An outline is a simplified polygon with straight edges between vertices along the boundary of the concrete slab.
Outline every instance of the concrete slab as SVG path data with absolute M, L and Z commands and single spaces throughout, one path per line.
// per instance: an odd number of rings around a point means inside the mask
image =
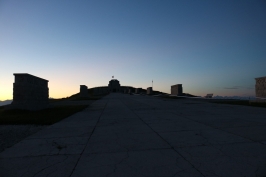
M 93 131 L 94 127 L 74 127 L 68 128 L 70 127 L 59 128 L 49 127 L 45 129 L 40 131 L 33 135 L 27 138 L 30 139 L 41 139 L 54 138 L 58 138 L 75 137 L 86 137 L 90 136 L 91 132 Z
M 70 176 L 79 158 L 79 155 L 57 155 L 55 156 L 49 156 L 27 157 L 5 158 L 0 158 L 0 172 L 1 176 L 6 177 L 42 177 L 46 176 L 53 177 L 63 177 Z
M 126 124 L 122 125 L 106 126 L 97 126 L 94 132 L 94 134 L 99 135 L 104 135 L 110 133 L 120 133 L 122 134 L 127 133 L 125 134 L 132 133 L 152 133 L 153 131 L 147 125 L 143 124 L 135 125 Z
M 171 146 L 176 147 L 182 147 L 197 146 L 210 145 L 223 144 L 227 144 L 245 142 L 252 142 L 251 140 L 243 138 L 243 137 L 232 134 L 221 130 L 215 129 L 210 129 L 206 130 L 197 130 L 189 131 L 169 132 L 160 132 L 159 135 L 163 137 Z
M 95 134 L 91 137 L 89 142 L 84 152 L 85 154 L 90 153 L 95 153 L 116 152 L 123 152 L 130 151 L 145 150 L 171 148 L 166 142 L 153 132 L 147 133 L 127 133 L 129 132 L 121 133 L 117 133 L 113 132 L 113 133 L 109 132 L 111 133 L 104 134 L 98 135 L 100 134 Z
M 176 177 L 195 176 L 199 177 L 204 175 L 199 172 L 190 164 L 172 149 L 166 149 L 162 150 L 156 150 L 138 151 L 122 152 L 112 153 L 90 154 L 82 156 L 72 176 L 75 177 L 92 176 L 97 177 L 108 176 L 112 177 L 119 176 L 135 177 L 158 176 L 171 176 Z
M 235 134 L 249 139 L 255 141 L 266 141 L 266 126 L 249 126 L 245 127 L 228 128 L 225 128 L 223 129 L 233 134 Z
M 204 176 L 237 176 L 251 176 L 266 176 L 266 109 L 229 105 L 216 104 L 188 99 L 168 100 L 155 97 L 113 93 L 96 101 L 84 110 L 42 130 L 0 153 L 0 176 L 28 176 L 65 176 L 69 177 L 84 176 L 102 177 L 107 176 Z
M 98 126 L 112 126 L 127 125 L 137 125 L 142 124 L 144 123 L 140 120 L 138 119 L 124 119 L 122 116 L 121 118 L 115 119 L 116 118 L 110 119 L 100 119 L 97 125 Z
M 212 128 L 203 124 L 191 121 L 187 120 L 189 121 L 184 122 L 174 123 L 169 123 L 153 124 L 149 124 L 152 129 L 156 132 L 174 132 L 179 131 L 196 130 L 201 130 L 212 129 Z
M 69 137 L 67 138 L 63 138 L 35 139 L 25 139 L 25 140 L 18 143 L 11 148 L 8 149 L 3 152 L 0 156 L 1 158 L 20 157 L 31 157 L 49 155 L 49 156 L 54 155 L 65 154 L 63 155 L 77 154 L 81 154 L 85 147 L 88 140 L 88 137 Z M 19 150 L 14 152 L 14 148 Z
M 195 166 L 195 168 L 199 170 L 204 176 L 218 176 L 237 177 L 250 176 L 248 177 L 257 176 L 265 176 L 266 172 L 266 167 L 265 169 L 266 161 L 266 156 L 265 158 L 266 151 L 265 146 L 260 144 L 250 143 L 238 143 L 234 144 L 226 144 L 219 147 L 207 146 L 188 147 L 175 149 L 186 159 Z

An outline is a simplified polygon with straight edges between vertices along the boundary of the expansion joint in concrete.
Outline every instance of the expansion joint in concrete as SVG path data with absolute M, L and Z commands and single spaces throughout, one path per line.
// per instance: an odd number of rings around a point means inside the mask
M 69 176 L 70 177 L 71 177 L 75 170 L 84 152 L 88 144 L 91 137 L 95 130 L 95 128 L 96 128 L 103 113 L 105 109 L 107 104 L 108 104 L 109 100 L 108 100 L 106 104 L 104 106 L 104 108 L 103 108 L 101 113 L 92 131 L 87 141 L 85 146 L 80 155 L 71 173 Z
M 239 135 L 228 131 L 226 131 L 222 129 L 208 125 L 198 121 L 191 119 L 190 119 L 187 117 L 183 115 L 182 116 L 182 117 L 187 119 L 191 121 L 193 121 L 197 123 L 202 124 L 206 126 L 211 127 L 213 129 L 219 130 L 233 135 L 241 137 L 250 141 L 255 142 L 262 144 L 264 144 L 259 141 L 256 141 L 246 137 L 242 136 Z M 178 114 L 172 113 L 176 115 Z
M 166 140 L 148 124 L 140 117 L 132 110 L 124 103 L 129 110 L 137 117 L 146 125 L 156 134 L 165 142 L 170 146 L 173 151 L 174 151 L 179 155 L 186 161 L 197 171 L 203 176 L 205 177 L 205 175 L 200 171 L 189 161 L 181 154 Z

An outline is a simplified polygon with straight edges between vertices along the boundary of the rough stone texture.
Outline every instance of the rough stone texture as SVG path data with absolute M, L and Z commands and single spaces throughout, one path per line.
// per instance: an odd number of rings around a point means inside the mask
M 112 93 L 100 100 L 96 101 L 86 109 L 42 130 L 0 153 L 0 175 L 6 177 L 26 176 L 30 177 L 37 176 L 41 177 L 50 176 L 88 177 L 86 176 L 101 177 L 132 176 L 185 177 L 189 176 L 196 177 L 266 177 L 266 108 L 261 108 L 210 103 L 194 99 L 161 99 L 157 97 Z
M 140 92 L 142 88 L 136 88 L 135 91 L 136 94 L 140 94 Z
M 183 95 L 183 91 L 182 84 L 175 84 L 177 85 L 172 85 L 171 88 L 171 95 L 173 95 L 182 96 Z
M 256 97 L 265 98 L 266 98 L 266 76 L 264 77 L 255 78 L 256 82 L 255 88 L 256 96 Z
M 88 89 L 86 85 L 80 85 L 80 91 L 79 96 L 82 97 L 88 97 L 89 96 L 88 93 Z
M 13 85 L 13 101 L 10 106 L 9 108 L 12 109 L 19 109 L 34 110 L 38 110 L 47 108 L 49 105 L 49 95 L 48 80 L 43 79 L 26 73 L 16 73 L 14 74 L 15 78 L 15 82 Z
M 108 87 L 110 92 L 120 92 L 120 84 L 118 80 L 114 79 L 113 79 L 109 81 Z
M 153 91 L 152 87 L 148 87 L 147 90 L 147 95 L 152 95 Z

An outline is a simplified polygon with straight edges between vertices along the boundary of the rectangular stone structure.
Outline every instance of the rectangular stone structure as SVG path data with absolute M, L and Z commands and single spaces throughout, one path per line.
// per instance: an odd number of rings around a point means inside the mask
M 152 95 L 153 91 L 152 87 L 148 87 L 147 90 L 147 95 Z
M 140 92 L 142 88 L 136 88 L 135 91 L 136 94 L 140 94 Z
M 88 89 L 86 85 L 80 85 L 80 90 L 79 97 L 88 97 L 89 96 L 88 93 Z
M 171 88 L 171 95 L 182 96 L 183 95 L 183 91 L 182 84 L 175 84 L 177 85 L 172 85 Z
M 213 94 L 208 94 L 204 97 L 207 98 L 212 98 L 213 96 Z
M 261 98 L 266 98 L 266 76 L 264 77 L 255 78 L 256 82 L 255 87 L 255 91 L 256 97 Z
M 49 81 L 29 74 L 27 73 L 14 73 L 15 78 L 15 82 L 13 84 L 13 101 L 10 106 L 9 109 L 17 109 L 34 110 L 38 110 L 47 108 L 49 105 L 49 92 L 48 83 Z

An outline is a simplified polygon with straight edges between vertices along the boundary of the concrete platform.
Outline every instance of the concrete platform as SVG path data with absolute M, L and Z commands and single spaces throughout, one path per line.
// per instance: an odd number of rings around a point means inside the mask
M 18 143 L 0 154 L 0 177 L 41 177 L 45 176 L 64 177 L 113 177 L 117 176 L 126 177 L 146 176 L 167 177 L 185 177 L 189 176 L 196 177 L 222 177 L 245 177 L 266 176 L 266 109 L 262 108 L 217 104 L 188 99 L 177 100 L 156 98 L 151 96 L 129 95 L 113 93 L 95 102 L 85 110 L 69 117 L 62 121 L 46 128 Z

